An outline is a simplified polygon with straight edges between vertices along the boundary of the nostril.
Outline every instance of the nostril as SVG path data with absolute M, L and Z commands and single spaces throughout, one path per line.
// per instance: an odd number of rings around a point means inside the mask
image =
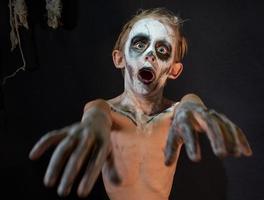
M 155 60 L 154 56 L 146 56 L 145 59 L 146 60 L 154 62 Z

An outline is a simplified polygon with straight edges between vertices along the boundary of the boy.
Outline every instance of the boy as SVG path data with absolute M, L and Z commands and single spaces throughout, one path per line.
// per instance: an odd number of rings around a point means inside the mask
M 183 66 L 180 62 L 186 51 L 187 46 L 181 30 L 181 20 L 165 9 L 152 9 L 143 11 L 131 19 L 124 27 L 117 41 L 112 54 L 115 66 L 123 71 L 125 85 L 123 94 L 115 98 L 108 100 L 99 99 L 86 104 L 82 121 L 60 130 L 53 131 L 42 137 L 29 154 L 31 159 L 37 159 L 52 145 L 58 144 L 51 158 L 44 180 L 45 186 L 54 186 L 59 179 L 58 194 L 64 196 L 68 195 L 77 176 L 82 168 L 86 168 L 78 188 L 78 195 L 85 198 L 89 193 L 102 169 L 103 180 L 107 193 L 111 200 L 138 199 L 167 200 L 171 189 L 177 162 L 182 144 L 185 144 L 186 151 L 190 159 L 197 162 L 201 158 L 197 132 L 206 132 L 214 153 L 220 157 L 231 155 L 235 156 L 246 155 L 251 155 L 251 150 L 244 135 L 241 130 L 223 115 L 206 108 L 198 96 L 191 94 L 184 96 L 181 101 L 176 103 L 163 97 L 163 90 L 167 79 L 176 79 L 181 73 Z M 59 176 L 63 168 L 61 179 Z

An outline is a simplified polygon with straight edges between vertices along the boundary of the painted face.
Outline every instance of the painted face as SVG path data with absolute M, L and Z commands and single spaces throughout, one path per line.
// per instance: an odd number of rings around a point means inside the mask
M 169 74 L 168 73 L 172 64 L 174 60 L 175 52 L 175 41 L 176 39 L 173 31 L 171 27 L 167 25 L 162 23 L 155 19 L 148 18 L 140 20 L 134 24 L 128 36 L 128 39 L 125 44 L 125 58 L 126 62 L 125 73 L 125 82 L 134 92 L 145 95 L 157 90 L 164 86 Z

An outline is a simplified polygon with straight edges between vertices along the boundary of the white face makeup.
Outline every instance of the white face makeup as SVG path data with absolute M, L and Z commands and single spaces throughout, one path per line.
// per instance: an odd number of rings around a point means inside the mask
M 135 23 L 130 32 L 127 40 L 125 44 L 125 58 L 126 62 L 125 73 L 125 77 L 126 87 L 130 87 L 133 91 L 139 94 L 146 95 L 163 87 L 168 77 L 168 73 L 172 64 L 174 60 L 175 52 L 175 39 L 174 33 L 171 27 L 162 23 L 155 19 L 149 18 L 143 19 Z

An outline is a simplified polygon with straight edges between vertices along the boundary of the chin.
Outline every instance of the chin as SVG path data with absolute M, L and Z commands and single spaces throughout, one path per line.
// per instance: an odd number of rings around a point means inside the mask
M 137 95 L 144 96 L 146 97 L 151 96 L 156 93 L 157 93 L 158 89 L 158 84 L 154 82 L 150 84 L 147 85 L 138 80 L 137 79 L 135 86 L 134 84 L 133 90 Z

